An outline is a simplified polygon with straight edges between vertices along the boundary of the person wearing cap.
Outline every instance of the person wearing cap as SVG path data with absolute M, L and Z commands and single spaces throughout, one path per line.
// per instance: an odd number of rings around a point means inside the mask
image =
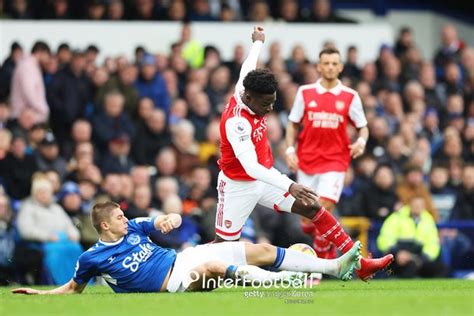
M 51 110 L 50 121 L 52 129 L 56 136 L 61 147 L 70 139 L 70 129 L 72 124 L 78 119 L 84 116 L 86 107 L 89 99 L 90 83 L 84 72 L 86 64 L 85 52 L 74 50 L 72 54 L 71 63 L 56 73 L 48 87 L 48 100 Z
M 82 246 L 87 249 L 97 241 L 98 236 L 93 227 L 88 213 L 84 211 L 84 205 L 79 185 L 77 183 L 70 181 L 66 181 L 63 185 L 58 195 L 58 199 L 59 203 L 64 209 L 74 224 L 80 230 L 80 241 Z
M 64 179 L 67 173 L 67 163 L 65 159 L 59 155 L 59 148 L 58 143 L 56 138 L 52 132 L 47 132 L 45 136 L 41 142 L 40 142 L 35 154 L 37 164 L 40 171 L 56 170 L 62 179 Z
M 134 164 L 129 156 L 131 144 L 130 143 L 130 139 L 128 135 L 124 133 L 114 136 L 109 142 L 108 147 L 108 151 L 103 158 L 101 164 L 101 170 L 104 175 L 111 173 L 128 174 L 133 166 Z
M 169 113 L 170 104 L 170 100 L 164 79 L 161 75 L 157 70 L 154 55 L 146 54 L 143 59 L 140 65 L 140 73 L 138 78 L 135 82 L 135 86 L 139 93 L 139 97 L 148 97 L 154 101 L 155 107 L 161 108 L 167 113 Z

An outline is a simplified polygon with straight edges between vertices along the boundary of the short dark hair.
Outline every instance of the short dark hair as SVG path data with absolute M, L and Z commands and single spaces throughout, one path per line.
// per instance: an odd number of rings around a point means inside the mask
M 50 48 L 47 43 L 46 43 L 43 41 L 36 41 L 31 50 L 31 52 L 32 54 L 38 52 L 46 52 L 49 54 L 51 54 L 51 52 Z
M 319 57 L 320 59 L 322 55 L 329 54 L 327 55 L 332 54 L 336 54 L 340 55 L 340 54 L 339 50 L 333 47 L 328 47 L 324 49 L 319 53 Z
M 276 79 L 274 75 L 270 70 L 266 69 L 257 69 L 249 72 L 242 83 L 247 91 L 263 94 L 272 94 L 276 92 L 278 84 Z
M 114 202 L 110 201 L 105 201 L 107 202 L 98 203 L 94 205 L 91 213 L 91 220 L 94 227 L 99 234 L 101 233 L 101 229 L 100 225 L 102 221 L 108 220 L 111 216 L 113 210 L 120 208 L 120 205 Z
M 99 49 L 96 45 L 90 44 L 92 45 L 90 45 L 86 48 L 86 52 L 91 52 L 97 54 L 98 54 L 100 50 Z

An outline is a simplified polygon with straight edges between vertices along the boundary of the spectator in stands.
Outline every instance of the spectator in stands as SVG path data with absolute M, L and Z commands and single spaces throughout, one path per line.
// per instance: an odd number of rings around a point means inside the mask
M 445 77 L 445 66 L 450 62 L 459 63 L 462 50 L 465 46 L 464 42 L 458 38 L 457 30 L 455 26 L 451 24 L 447 24 L 442 27 L 441 33 L 441 46 L 436 53 L 434 57 L 434 62 L 436 69 L 437 79 L 442 81 Z
M 38 148 L 35 154 L 36 162 L 39 171 L 55 170 L 59 173 L 60 179 L 64 180 L 66 176 L 67 170 L 67 163 L 65 159 L 59 155 L 59 145 L 57 140 L 53 133 L 48 132 L 40 143 Z
M 151 184 L 151 176 L 149 167 L 145 165 L 135 165 L 132 169 L 130 174 L 131 174 L 132 181 L 135 188 L 141 186 L 150 186 Z
M 250 21 L 262 23 L 264 22 L 268 22 L 273 20 L 272 16 L 270 14 L 270 9 L 268 4 L 267 1 L 263 0 L 256 0 L 258 1 L 253 1 L 248 14 L 248 20 Z
M 438 210 L 440 223 L 447 222 L 451 218 L 452 210 L 456 201 L 456 192 L 449 184 L 449 172 L 447 167 L 443 165 L 439 164 L 432 167 L 430 173 L 430 192 L 432 196 L 434 206 Z
M 129 154 L 130 154 L 131 142 L 130 137 L 126 134 L 118 134 L 109 141 L 108 146 L 108 150 L 103 157 L 101 163 L 101 170 L 104 175 L 111 173 L 115 173 L 122 174 L 129 173 L 134 164 Z
M 102 20 L 105 16 L 106 9 L 105 2 L 104 0 L 89 0 L 87 6 L 87 14 L 86 18 L 92 20 Z
M 11 17 L 15 19 L 32 19 L 33 15 L 30 11 L 27 0 L 13 0 L 11 4 L 11 8 L 10 13 Z
M 48 99 L 51 111 L 50 118 L 51 126 L 56 136 L 61 147 L 63 147 L 66 143 L 71 141 L 70 136 L 70 129 L 75 120 L 85 116 L 86 106 L 90 99 L 90 82 L 84 73 L 86 64 L 85 53 L 80 51 L 73 51 L 72 56 L 71 63 L 57 73 L 54 77 L 48 89 Z
M 84 206 L 80 190 L 79 185 L 74 182 L 67 181 L 69 182 L 64 183 L 58 196 L 58 200 L 60 204 L 71 219 L 73 223 L 78 229 L 80 233 L 80 242 L 84 249 L 90 248 L 93 244 L 97 242 L 98 238 L 97 232 L 94 229 L 88 213 L 83 208 Z
M 409 164 L 404 166 L 403 173 L 403 180 L 397 186 L 396 190 L 399 200 L 405 205 L 409 204 L 412 201 L 413 197 L 421 197 L 424 201 L 423 205 L 423 209 L 426 209 L 436 221 L 439 220 L 438 213 L 433 204 L 431 195 L 429 191 L 425 185 L 423 181 L 423 173 L 421 167 Z
M 132 203 L 131 203 L 126 215 L 128 219 L 131 219 L 139 217 L 147 217 L 156 216 L 159 212 L 151 206 L 152 198 L 152 192 L 149 185 L 141 185 L 136 187 L 135 187 L 133 195 Z
M 452 219 L 463 220 L 474 220 L 474 165 L 468 164 L 463 168 L 462 179 L 462 185 L 461 190 L 458 194 L 455 206 L 452 215 Z
M 175 152 L 176 156 L 176 171 L 177 175 L 182 176 L 188 176 L 190 172 L 195 165 L 199 164 L 199 147 L 194 137 L 195 133 L 195 129 L 193 125 L 187 120 L 182 120 L 172 129 L 172 147 Z
M 153 0 L 136 0 L 135 3 L 134 13 L 132 15 L 132 19 L 137 20 L 154 20 L 158 19 L 158 8 L 155 8 L 155 5 Z
M 206 129 L 212 117 L 211 106 L 209 99 L 206 93 L 202 92 L 198 92 L 191 98 L 189 103 L 190 107 L 188 115 L 188 119 L 190 123 L 194 126 L 195 133 L 195 137 L 196 141 L 201 142 L 205 140 L 206 134 Z
M 384 222 L 377 240 L 377 247 L 384 253 L 393 253 L 395 256 L 395 261 L 392 267 L 395 275 L 401 278 L 426 277 L 441 277 L 445 275 L 445 268 L 439 259 L 440 251 L 440 242 L 435 221 L 431 215 L 426 209 L 423 196 L 413 195 L 410 199 L 409 203 L 396 212 L 389 216 Z
M 15 42 L 10 46 L 10 53 L 8 57 L 4 60 L 2 65 L 0 69 L 0 101 L 6 100 L 10 94 L 11 82 L 15 67 L 18 63 L 23 57 L 24 52 L 22 46 Z
M 338 15 L 332 11 L 331 4 L 331 0 L 314 0 L 313 2 L 311 14 L 308 18 L 306 22 L 323 23 L 355 23 L 355 21 Z
M 137 68 L 133 65 L 126 65 L 124 68 L 120 69 L 117 76 L 111 76 L 109 80 L 98 90 L 97 101 L 98 105 L 103 104 L 105 96 L 112 91 L 118 91 L 125 97 L 124 109 L 128 114 L 131 118 L 136 113 L 139 96 L 138 92 L 134 84 L 137 78 L 138 73 Z
M 398 174 L 402 171 L 402 167 L 406 164 L 408 160 L 408 156 L 409 152 L 403 141 L 403 136 L 397 134 L 390 137 L 388 141 L 386 150 L 384 155 L 378 159 L 381 164 L 389 165 L 392 170 Z
M 160 109 L 153 109 L 148 117 L 138 122 L 136 137 L 132 145 L 132 152 L 135 162 L 139 164 L 145 164 L 152 165 L 156 156 L 161 149 L 171 144 L 171 139 L 167 128 L 166 119 L 166 115 L 164 111 Z
M 4 160 L 7 156 L 10 150 L 11 145 L 12 141 L 12 133 L 7 129 L 0 129 L 0 180 L 0 184 L 3 184 L 3 179 L 4 173 L 6 170 L 4 168 Z
M 278 15 L 280 19 L 286 22 L 301 22 L 301 19 L 299 11 L 299 5 L 298 1 L 294 0 L 283 0 L 279 2 L 278 13 Z
M 357 63 L 358 55 L 358 51 L 356 46 L 352 45 L 348 47 L 347 52 L 347 59 L 342 72 L 341 77 L 347 77 L 353 81 L 355 81 L 360 80 L 361 76 L 361 70 Z
M 11 209 L 10 202 L 4 192 L 0 192 L 0 285 L 8 285 L 15 280 L 14 274 L 15 262 L 14 264 L 13 259 L 15 248 L 15 232 L 13 222 L 13 213 Z
M 178 195 L 179 191 L 179 184 L 176 178 L 169 176 L 158 177 L 155 183 L 155 187 L 153 199 L 153 204 L 157 209 L 161 209 L 164 201 L 169 197 L 173 195 Z
M 45 265 L 49 270 L 55 284 L 60 284 L 65 278 L 70 277 L 73 273 L 73 268 L 69 269 L 68 264 L 75 262 L 83 249 L 76 243 L 80 238 L 79 232 L 70 219 L 59 204 L 53 202 L 53 192 L 51 183 L 47 180 L 43 178 L 37 178 L 32 182 L 31 196 L 22 203 L 17 220 L 18 230 L 23 240 L 43 244 L 44 258 Z
M 175 151 L 172 147 L 168 146 L 160 150 L 158 154 L 155 159 L 155 165 L 157 172 L 158 177 L 167 176 L 177 177 L 178 175 L 176 171 L 177 165 L 177 155 Z
M 1 169 L 4 171 L 2 175 L 7 194 L 13 199 L 20 200 L 26 197 L 30 194 L 31 182 L 31 178 L 34 172 L 38 170 L 38 167 L 34 156 L 26 152 L 27 146 L 25 138 L 19 134 L 13 134 L 11 149 L 9 153 L 1 163 L 3 165 Z
M 381 164 L 377 166 L 372 180 L 368 186 L 361 188 L 359 198 L 360 204 L 357 206 L 364 215 L 365 216 L 371 219 L 378 220 L 383 220 L 393 212 L 396 210 L 396 204 L 398 200 L 395 190 L 396 185 L 395 176 L 392 168 L 388 165 Z
M 163 19 L 173 21 L 182 21 L 186 19 L 187 15 L 187 8 L 185 3 L 184 0 L 178 0 L 176 1 L 172 1 L 169 5 L 167 9 L 166 13 Z
M 400 58 L 404 57 L 404 56 L 408 49 L 415 46 L 413 35 L 413 31 L 410 27 L 406 26 L 405 26 L 400 29 L 400 31 L 397 40 L 396 40 L 394 52 L 397 57 Z
M 189 19 L 192 21 L 216 21 L 216 17 L 211 14 L 211 12 L 209 4 L 209 0 L 196 0 L 192 2 L 192 9 L 189 15 Z
M 124 4 L 122 0 L 110 0 L 108 4 L 107 11 L 107 19 L 113 21 L 123 20 L 125 17 L 125 13 Z
M 99 198 L 103 199 L 105 198 L 115 202 L 121 205 L 122 210 L 127 211 L 129 206 L 128 201 L 126 201 L 122 195 L 122 186 L 121 175 L 117 173 L 110 173 L 105 176 L 101 187 L 102 193 L 106 196 L 102 196 Z
M 134 136 L 135 131 L 132 123 L 129 117 L 123 110 L 125 100 L 122 94 L 116 90 L 108 93 L 105 97 L 104 105 L 103 109 L 92 118 L 93 134 L 93 139 L 99 150 L 105 151 L 110 141 L 118 134 L 127 134 L 131 140 Z
M 170 102 L 168 93 L 166 88 L 166 84 L 160 73 L 157 72 L 154 57 L 151 55 L 145 55 L 142 62 L 140 70 L 140 74 L 138 78 L 135 82 L 135 86 L 139 93 L 139 97 L 147 97 L 151 99 L 154 103 L 156 107 L 163 109 L 167 113 L 169 113 Z
M 442 101 L 445 93 L 443 87 L 436 82 L 436 78 L 434 66 L 430 63 L 425 63 L 421 66 L 418 79 L 424 90 L 424 94 L 427 106 L 430 108 L 433 108 L 437 110 L 440 110 L 442 106 Z
M 42 76 L 42 71 L 41 67 L 45 67 L 49 60 L 51 54 L 49 46 L 43 42 L 39 41 L 34 44 L 30 55 L 23 58 L 18 62 L 13 74 L 11 86 L 11 95 L 10 99 L 13 118 L 17 118 L 25 108 L 31 109 L 34 114 L 34 122 L 47 122 L 49 114 L 49 107 L 46 98 L 45 87 Z
M 71 11 L 68 0 L 52 0 L 48 5 L 43 11 L 42 18 L 45 19 L 54 19 L 65 20 L 70 19 L 72 18 Z

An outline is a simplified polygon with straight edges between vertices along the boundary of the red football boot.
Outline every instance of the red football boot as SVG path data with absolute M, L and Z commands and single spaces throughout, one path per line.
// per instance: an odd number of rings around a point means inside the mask
M 386 270 L 393 261 L 394 257 L 391 253 L 383 257 L 375 259 L 369 258 L 361 258 L 360 262 L 361 268 L 355 271 L 360 279 L 365 282 L 373 278 L 376 273 L 383 270 Z

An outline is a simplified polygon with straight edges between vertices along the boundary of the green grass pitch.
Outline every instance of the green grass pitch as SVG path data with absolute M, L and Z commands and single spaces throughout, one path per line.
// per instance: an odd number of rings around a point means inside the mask
M 334 281 L 325 281 L 311 289 L 256 289 L 248 288 L 222 289 L 206 293 L 115 294 L 106 286 L 89 286 L 82 295 L 56 296 L 30 296 L 9 294 L 10 288 L 0 288 L 0 316 L 16 315 L 76 315 L 87 316 L 91 315 L 112 316 L 126 315 L 133 316 L 154 315 L 158 316 L 179 315 L 221 315 L 225 316 L 236 315 L 242 316 L 251 315 L 265 316 L 272 315 L 298 316 L 303 315 L 419 315 L 423 316 L 434 315 L 474 315 L 474 281 L 452 280 L 430 280 L 388 281 L 383 280 L 366 283 L 359 281 L 344 282 Z

